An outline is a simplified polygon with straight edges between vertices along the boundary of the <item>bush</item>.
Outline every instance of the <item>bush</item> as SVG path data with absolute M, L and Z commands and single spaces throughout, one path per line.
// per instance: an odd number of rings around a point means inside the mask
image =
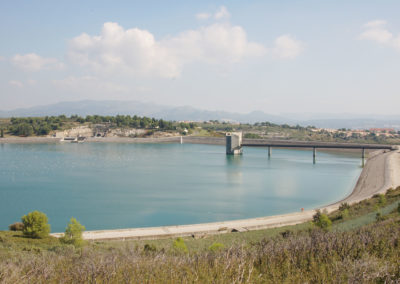
M 85 227 L 79 223 L 76 219 L 72 217 L 70 220 L 70 222 L 67 226 L 64 235 L 60 240 L 64 243 L 71 244 L 75 246 L 80 246 L 84 243 L 83 242 L 82 234 L 85 229 Z
M 385 220 L 385 218 L 380 211 L 376 213 L 376 221 L 379 222 Z
M 339 207 L 339 211 L 343 211 L 347 209 L 347 210 L 350 209 L 350 205 L 346 202 L 345 203 L 341 203 L 341 205 Z
M 280 233 L 283 238 L 287 238 L 291 236 L 292 234 L 293 236 L 293 232 L 290 230 L 286 230 Z
M 10 225 L 9 226 L 9 230 L 12 231 L 23 231 L 24 227 L 24 224 L 20 222 L 16 222 Z
M 23 230 L 23 234 L 26 236 L 33 238 L 43 238 L 49 235 L 50 231 L 50 225 L 48 224 L 48 220 L 47 216 L 43 213 L 38 211 L 33 211 L 22 217 L 22 222 L 24 226 Z
M 349 219 L 348 218 L 350 214 L 349 215 L 349 210 L 348 209 L 344 209 L 341 214 L 342 221 L 343 220 Z
M 384 194 L 379 194 L 378 196 L 379 198 L 378 203 L 380 207 L 384 207 L 386 204 L 386 198 Z
M 157 250 L 156 246 L 154 244 L 150 244 L 146 243 L 144 246 L 144 251 L 147 252 L 156 252 Z
M 400 215 L 400 201 L 398 204 L 397 211 Z
M 322 229 L 327 230 L 329 230 L 332 224 L 332 222 L 326 214 L 320 212 L 322 211 L 318 210 L 317 210 L 316 214 L 313 217 L 313 222 L 314 224 Z
M 177 252 L 182 252 L 187 253 L 188 251 L 187 247 L 183 239 L 179 237 L 174 241 L 173 246 L 174 250 Z
M 243 138 L 256 139 L 263 138 L 259 135 L 254 133 L 245 133 L 243 137 Z
M 209 248 L 210 251 L 215 252 L 216 252 L 223 249 L 224 247 L 224 245 L 220 243 L 213 243 Z

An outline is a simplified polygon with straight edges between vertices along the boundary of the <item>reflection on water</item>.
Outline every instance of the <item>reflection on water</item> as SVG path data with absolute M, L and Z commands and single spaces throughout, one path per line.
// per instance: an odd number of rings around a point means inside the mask
M 242 156 L 226 156 L 224 146 L 183 144 L 123 144 L 89 143 L 79 144 L 0 144 L 0 229 L 4 229 L 29 211 L 38 210 L 45 212 L 49 217 L 53 231 L 63 231 L 70 218 L 75 216 L 88 230 L 198 223 L 256 217 L 297 211 L 301 208 L 312 208 L 338 200 L 350 192 L 360 172 L 359 158 L 329 153 L 319 153 L 316 166 L 312 164 L 312 157 L 308 151 L 275 149 L 270 160 L 265 149 L 246 148 Z
M 242 159 L 243 155 L 225 155 L 226 159 L 226 165 L 229 166 L 234 165 L 238 165 L 240 166 L 242 162 Z
M 241 169 L 242 161 L 242 155 L 226 155 L 226 182 L 230 184 L 236 184 L 240 185 L 243 181 L 242 176 L 242 167 Z

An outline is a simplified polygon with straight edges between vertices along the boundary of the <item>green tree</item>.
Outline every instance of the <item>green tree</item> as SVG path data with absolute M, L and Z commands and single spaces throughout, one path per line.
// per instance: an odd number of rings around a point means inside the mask
M 50 231 L 50 225 L 48 224 L 48 220 L 47 215 L 43 213 L 38 211 L 33 211 L 22 217 L 21 219 L 24 226 L 23 230 L 23 234 L 26 236 L 33 238 L 43 238 L 49 235 Z
M 84 243 L 83 242 L 82 234 L 85 229 L 85 226 L 81 225 L 76 219 L 72 217 L 66 228 L 64 236 L 60 240 L 65 243 L 72 244 L 75 246 L 80 246 Z
M 22 136 L 29 136 L 33 134 L 33 128 L 30 124 L 26 123 L 20 123 L 16 128 L 15 134 Z
M 331 228 L 332 222 L 326 214 L 320 212 L 322 211 L 318 210 L 317 210 L 316 214 L 313 217 L 313 223 L 317 226 L 324 230 L 328 230 Z
M 5 129 L 1 128 L 0 133 L 0 137 L 3 138 L 4 138 L 4 130 Z
M 46 135 L 50 133 L 51 129 L 49 125 L 46 124 L 41 126 L 40 127 L 38 130 L 38 134 L 41 135 Z

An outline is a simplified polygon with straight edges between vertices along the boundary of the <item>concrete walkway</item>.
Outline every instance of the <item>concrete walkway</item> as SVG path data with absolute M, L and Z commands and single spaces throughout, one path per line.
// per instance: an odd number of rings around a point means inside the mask
M 203 235 L 225 233 L 239 231 L 239 232 L 292 225 L 302 223 L 311 220 L 316 210 L 307 210 L 307 211 L 281 215 L 239 220 L 199 224 L 141 228 L 110 230 L 86 231 L 83 235 L 84 239 L 89 240 L 133 239 L 154 239 L 184 236 L 202 237 Z M 378 193 L 384 193 L 388 189 L 400 186 L 400 151 L 377 151 L 371 154 L 363 170 L 353 191 L 349 196 L 338 202 L 319 209 L 325 209 L 329 212 L 337 209 L 342 202 L 354 203 L 369 198 Z M 63 235 L 62 233 L 54 233 L 53 236 L 59 237 Z

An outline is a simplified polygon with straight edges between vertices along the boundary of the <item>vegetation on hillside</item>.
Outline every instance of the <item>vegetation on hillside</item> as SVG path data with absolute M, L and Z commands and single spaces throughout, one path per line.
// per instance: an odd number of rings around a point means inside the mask
M 22 231 L 25 236 L 32 238 L 44 238 L 48 236 L 50 232 L 50 225 L 48 224 L 48 220 L 47 216 L 43 213 L 38 211 L 34 211 L 25 215 L 21 218 L 23 226 Z
M 400 144 L 400 131 L 396 132 L 379 134 L 365 130 L 363 134 L 344 129 L 334 130 L 318 129 L 313 126 L 304 127 L 299 125 L 292 126 L 287 124 L 280 125 L 268 122 L 263 122 L 252 124 L 236 124 L 214 120 L 205 122 L 179 122 L 145 117 L 125 115 L 108 116 L 90 115 L 83 117 L 75 115 L 68 117 L 64 115 L 57 116 L 33 117 L 4 119 L 0 119 L 0 135 L 33 136 L 48 135 L 56 131 L 69 129 L 83 125 L 91 126 L 98 125 L 104 125 L 111 129 L 118 128 L 147 129 L 147 135 L 152 135 L 156 132 L 170 132 L 179 133 L 183 135 L 189 134 L 199 136 L 209 136 L 220 137 L 224 136 L 225 132 L 240 131 L 244 132 L 244 138 L 257 139 L 277 139 L 311 141 L 340 142 L 376 143 L 389 144 Z
M 9 283 L 43 283 L 47 282 L 78 283 L 247 283 L 289 283 L 372 282 L 385 283 L 396 282 L 400 277 L 400 201 L 400 188 L 386 192 L 384 204 L 382 196 L 378 195 L 354 205 L 343 204 L 339 210 L 327 216 L 332 223 L 330 230 L 320 229 L 317 224 L 319 218 L 315 218 L 314 222 L 280 228 L 240 233 L 234 233 L 212 236 L 200 239 L 184 238 L 147 241 L 122 241 L 92 242 L 80 247 L 65 244 L 54 238 L 33 239 L 24 237 L 20 232 L 0 232 L 0 282 Z M 383 217 L 378 220 L 374 217 L 378 209 Z
M 85 243 L 84 242 L 82 235 L 83 231 L 85 230 L 85 226 L 81 225 L 76 219 L 72 217 L 66 228 L 63 238 L 62 236 L 60 239 L 61 242 L 67 244 L 71 244 L 77 247 L 81 246 Z

